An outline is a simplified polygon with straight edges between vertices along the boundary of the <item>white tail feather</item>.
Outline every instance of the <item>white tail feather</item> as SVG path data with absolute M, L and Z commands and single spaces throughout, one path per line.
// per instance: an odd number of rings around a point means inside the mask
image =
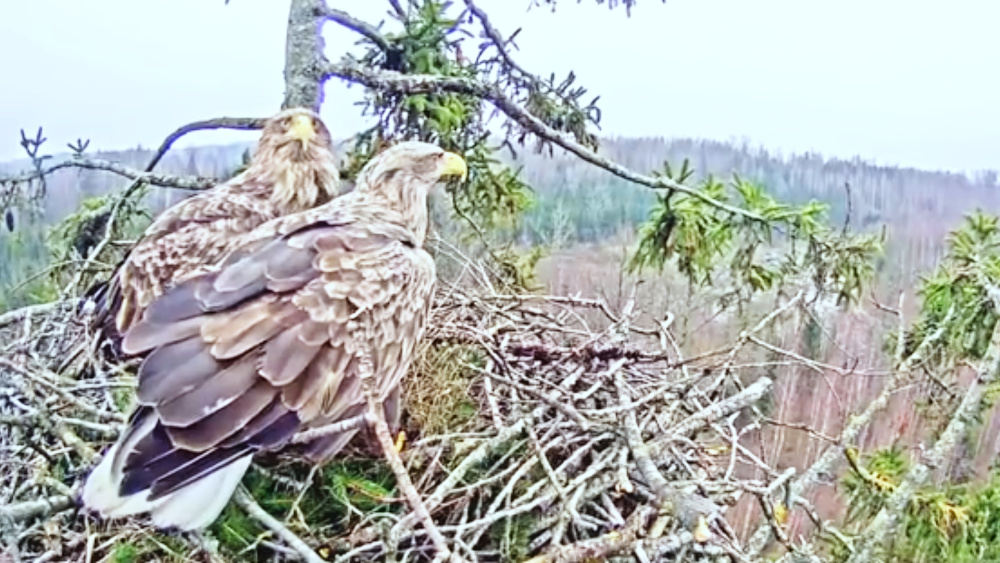
M 150 511 L 158 505 L 160 501 L 147 502 L 148 492 L 144 491 L 127 497 L 120 496 L 118 492 L 122 478 L 121 469 L 125 459 L 139 440 L 154 429 L 156 421 L 154 416 L 146 416 L 137 427 L 127 430 L 119 439 L 104 455 L 102 459 L 87 478 L 82 491 L 81 499 L 84 507 L 97 512 L 106 518 L 118 518 Z
M 149 491 L 143 491 L 124 497 L 119 495 L 119 487 L 122 479 L 121 466 L 128 453 L 119 456 L 119 451 L 129 452 L 141 438 L 153 430 L 156 423 L 156 416 L 149 416 L 135 428 L 123 435 L 122 439 L 108 450 L 101 461 L 87 478 L 82 490 L 81 501 L 87 509 L 97 512 L 102 518 L 109 519 L 121 518 L 149 512 L 154 525 L 161 528 L 175 527 L 185 531 L 207 527 L 220 515 L 235 491 L 252 460 L 252 455 L 247 455 L 208 475 L 154 501 L 148 501 Z
M 160 504 L 151 511 L 151 518 L 154 525 L 160 528 L 176 527 L 183 530 L 204 529 L 217 519 L 228 503 L 251 463 L 252 456 L 248 455 L 156 501 Z

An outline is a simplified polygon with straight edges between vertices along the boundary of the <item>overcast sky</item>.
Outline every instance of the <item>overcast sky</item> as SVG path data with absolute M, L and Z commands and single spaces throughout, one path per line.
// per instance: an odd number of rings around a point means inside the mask
M 592 93 L 602 95 L 603 134 L 702 137 L 723 140 L 740 138 L 787 153 L 814 150 L 829 156 L 859 156 L 882 163 L 961 171 L 1000 167 L 1000 50 L 995 42 L 1000 3 L 995 0 L 668 0 L 640 0 L 630 20 L 622 9 L 610 12 L 592 0 L 561 0 L 558 13 L 528 8 L 529 0 L 480 0 L 506 34 L 523 26 L 519 41 L 523 65 L 540 73 L 575 71 Z M 92 138 L 92 147 L 109 149 L 157 145 L 168 132 L 188 121 L 224 115 L 259 116 L 272 114 L 280 106 L 287 0 L 174 0 L 0 0 L 0 161 L 21 156 L 17 129 L 44 126 L 55 149 L 78 137 Z M 322 116 L 343 137 L 364 124 L 351 104 L 356 91 L 331 83 Z M 331 4 L 374 22 L 382 18 L 387 4 L 379 0 L 331 0 Z M 347 30 L 327 23 L 327 55 L 335 59 L 356 40 Z M 208 144 L 256 138 L 250 133 L 221 132 L 192 135 L 183 144 Z

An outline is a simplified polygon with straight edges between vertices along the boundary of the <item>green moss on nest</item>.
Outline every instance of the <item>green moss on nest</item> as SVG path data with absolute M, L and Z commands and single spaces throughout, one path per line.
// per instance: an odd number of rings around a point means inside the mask
M 111 556 L 111 561 L 114 563 L 137 563 L 141 554 L 141 550 L 135 545 L 129 542 L 117 544 Z
M 243 480 L 243 484 L 264 510 L 280 520 L 288 519 L 287 526 L 303 538 L 322 538 L 332 528 L 342 531 L 371 514 L 400 512 L 401 504 L 396 500 L 395 481 L 389 467 L 380 459 L 351 458 L 332 462 L 321 470 L 305 493 L 259 471 L 250 471 Z M 258 545 L 258 540 L 267 531 L 234 503 L 230 503 L 210 529 L 224 552 L 246 558 L 255 551 L 258 557 L 267 556 L 267 548 Z M 303 462 L 277 468 L 275 472 L 303 483 L 308 479 L 310 467 Z M 301 493 L 297 513 L 290 513 Z
M 107 560 L 113 563 L 142 563 L 153 562 L 186 563 L 189 559 L 189 549 L 181 538 L 159 533 L 153 533 L 133 536 L 116 543 L 109 555 Z

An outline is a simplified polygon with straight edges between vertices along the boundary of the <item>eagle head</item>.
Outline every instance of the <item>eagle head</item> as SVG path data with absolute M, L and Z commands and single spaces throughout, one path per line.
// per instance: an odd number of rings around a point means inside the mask
M 427 199 L 431 188 L 437 183 L 453 177 L 464 183 L 468 176 L 468 165 L 462 157 L 433 144 L 419 141 L 404 141 L 391 146 L 372 158 L 359 173 L 355 190 L 359 197 L 373 198 L 382 202 L 389 208 L 399 212 L 422 241 L 427 232 L 428 220 Z
M 340 180 L 332 137 L 326 125 L 317 113 L 307 108 L 296 107 L 283 110 L 266 121 L 251 167 L 257 166 L 259 170 L 268 174 L 274 185 L 273 198 L 292 212 L 313 207 L 326 202 L 340 194 Z

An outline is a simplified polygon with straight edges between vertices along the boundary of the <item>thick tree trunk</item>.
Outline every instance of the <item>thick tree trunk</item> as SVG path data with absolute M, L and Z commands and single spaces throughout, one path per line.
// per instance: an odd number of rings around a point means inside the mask
M 286 59 L 284 71 L 285 95 L 282 108 L 297 107 L 307 107 L 318 112 L 323 102 L 324 62 L 324 41 L 322 35 L 322 27 L 325 20 L 321 16 L 323 0 L 291 0 L 286 40 Z

